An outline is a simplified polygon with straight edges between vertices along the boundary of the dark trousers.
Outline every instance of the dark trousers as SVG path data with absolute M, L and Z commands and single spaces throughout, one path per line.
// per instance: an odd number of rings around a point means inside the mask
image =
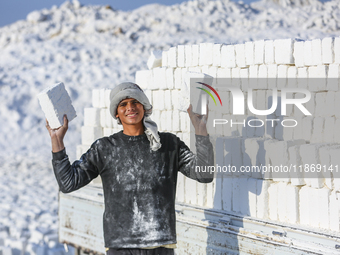
M 174 250 L 172 249 L 161 247 L 153 249 L 128 248 L 114 249 L 111 248 L 108 250 L 106 252 L 107 255 L 174 255 Z

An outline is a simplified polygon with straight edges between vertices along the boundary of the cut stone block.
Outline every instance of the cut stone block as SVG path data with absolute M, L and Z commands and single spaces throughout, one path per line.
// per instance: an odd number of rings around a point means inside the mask
M 185 67 L 185 45 L 178 45 L 177 48 L 177 66 L 180 67 Z
M 193 59 L 192 53 L 192 49 L 191 45 L 185 45 L 185 50 L 184 48 L 185 54 L 185 67 L 191 67 L 192 65 L 192 57 Z
M 296 70 L 298 70 L 297 79 L 298 77 L 297 83 L 297 87 L 299 88 L 308 89 L 308 79 L 307 81 L 308 75 L 308 71 L 307 67 L 301 67 Z
M 316 105 L 315 112 L 314 116 L 319 116 L 317 117 L 324 116 L 325 116 L 325 113 L 326 107 L 329 102 L 326 101 L 327 93 L 325 92 L 319 92 L 321 93 L 316 93 L 315 99 Z
M 114 133 L 113 130 L 113 128 L 103 128 L 103 136 L 109 137 L 110 136 Z
M 173 118 L 172 113 L 174 112 L 170 111 L 165 111 L 166 120 L 165 125 L 165 126 L 167 126 L 162 129 L 168 131 L 174 131 L 172 130 L 173 124 Z
M 269 193 L 268 189 L 270 186 L 272 182 L 273 181 L 268 180 L 264 180 L 258 179 L 257 182 L 257 188 L 256 186 L 257 194 L 257 210 L 256 217 L 263 219 L 268 219 L 269 217 Z
M 323 142 L 324 130 L 324 126 L 325 118 L 321 117 L 315 117 L 313 121 L 313 126 L 311 139 L 311 143 L 319 143 Z
M 259 65 L 259 69 L 258 78 L 267 78 L 268 72 L 267 65 Z M 263 89 L 262 86 L 261 89 Z M 261 84 L 263 84 L 262 82 Z
M 221 66 L 224 67 L 232 68 L 236 67 L 236 59 L 235 46 L 233 45 L 223 45 L 221 49 Z
M 293 66 L 289 66 L 291 67 L 288 67 L 287 74 L 288 79 L 287 80 L 287 87 L 290 88 L 296 88 L 297 86 L 297 78 L 298 72 L 297 67 Z
M 199 183 L 195 181 L 194 181 L 196 184 L 197 196 L 196 194 L 197 200 L 196 204 L 200 206 L 206 206 L 207 190 L 207 185 L 203 183 Z
M 295 127 L 284 127 L 283 125 L 279 124 L 275 126 L 275 138 L 279 140 L 289 141 L 293 139 L 294 135 L 294 131 Z M 285 125 L 294 125 L 294 123 L 291 119 L 291 117 L 287 117 L 285 116 L 279 118 L 282 123 L 282 121 L 287 122 Z
M 255 46 L 255 50 L 254 63 L 256 65 L 264 64 L 264 58 L 265 50 L 264 46 L 265 42 L 264 40 L 254 41 Z
M 287 83 L 288 69 L 289 66 L 285 65 L 279 65 L 278 68 L 278 72 L 277 77 L 278 79 L 277 84 L 277 88 L 280 89 L 287 87 Z
M 242 152 L 242 148 L 241 144 L 242 138 L 240 137 L 227 137 L 229 138 L 225 138 L 224 144 L 225 152 L 225 159 L 224 163 L 226 166 L 230 165 L 235 167 L 238 171 L 242 165 L 242 159 L 243 157 Z M 237 176 L 240 174 L 237 172 L 232 175 Z
M 213 43 L 201 43 L 200 46 L 200 57 L 199 61 L 200 65 L 212 65 L 213 63 Z
M 240 70 L 240 75 L 241 81 L 242 91 L 247 91 L 249 87 L 249 69 L 247 68 L 243 68 L 241 69 Z
M 336 37 L 334 40 L 334 63 L 340 64 L 340 37 Z
M 298 166 L 302 165 L 302 162 L 300 154 L 300 145 L 297 145 L 293 146 L 288 149 L 289 155 L 289 164 L 296 166 L 289 174 L 291 182 L 291 185 L 299 186 L 301 185 L 305 185 L 304 176 L 304 175 L 303 171 L 300 171 L 300 169 Z
M 100 98 L 100 89 L 93 89 L 92 92 L 92 107 L 99 108 L 101 107 Z M 137 76 L 137 73 L 136 74 Z
M 232 195 L 233 195 L 232 200 L 232 210 L 237 213 L 241 213 L 241 205 L 243 201 L 241 199 L 241 189 L 245 187 L 242 187 L 242 182 L 241 182 L 243 178 L 239 178 L 235 177 L 234 179 L 233 177 Z
M 105 109 L 106 108 L 110 108 L 110 99 L 111 89 L 105 89 L 104 94 Z
M 196 184 L 197 182 L 187 177 L 184 177 L 185 181 L 185 202 L 189 204 L 197 204 L 197 197 L 198 195 L 196 189 Z M 201 188 L 200 191 L 202 191 Z M 203 204 L 200 205 L 203 206 Z
M 177 47 L 171 47 L 168 51 L 168 66 L 171 67 L 176 68 L 177 66 Z
M 165 101 L 164 90 L 155 90 L 154 92 L 153 90 L 153 94 L 152 96 L 154 100 L 153 101 L 155 109 L 162 111 L 165 110 Z
M 92 127 L 82 126 L 81 130 L 82 136 L 82 144 L 85 145 L 90 145 L 95 141 L 103 136 L 103 129 L 100 127 Z
M 276 88 L 277 86 L 277 80 L 278 70 L 278 66 L 275 64 L 269 64 L 271 65 L 267 65 L 267 69 L 268 73 L 267 75 L 268 79 L 268 87 L 269 89 Z
M 312 220 L 318 223 L 317 227 L 325 229 L 329 229 L 329 219 L 330 221 L 329 214 L 329 205 L 330 189 L 329 189 L 325 187 L 324 188 L 316 190 L 317 194 L 317 199 L 316 197 L 317 202 L 314 197 L 313 201 L 317 203 L 315 203 L 310 209 L 311 210 L 317 210 L 318 214 L 316 218 Z M 315 204 L 319 204 L 316 208 Z
M 249 80 L 250 86 L 250 87 L 256 89 L 257 87 L 257 81 L 259 69 L 259 66 L 257 65 L 253 65 L 255 66 L 250 66 L 249 69 L 249 76 L 250 82 Z
M 245 50 L 245 45 L 243 44 L 236 44 L 235 47 L 235 53 L 236 61 L 236 65 L 241 68 L 244 67 L 246 67 Z
M 254 42 L 246 42 L 245 45 L 245 51 L 246 65 L 249 66 L 254 65 Z
M 298 117 L 294 117 L 294 118 L 297 122 L 298 123 L 296 127 L 294 127 L 293 134 L 293 139 L 295 140 L 300 139 L 304 139 L 304 135 L 303 132 L 304 134 L 303 125 L 303 116 L 296 116 Z M 295 113 L 294 115 L 296 115 Z
M 305 225 L 310 225 L 310 212 L 311 214 L 310 208 L 311 208 L 310 204 L 315 205 L 315 203 L 312 203 L 313 193 L 312 193 L 314 189 L 310 187 L 306 186 L 304 186 L 300 189 L 299 194 L 299 214 L 300 224 Z
M 312 66 L 313 62 L 312 57 L 313 52 L 312 51 L 312 41 L 305 41 L 304 43 L 303 56 L 304 62 L 304 66 Z
M 315 65 L 322 65 L 322 50 L 321 39 L 315 39 L 313 40 L 312 41 L 312 64 Z
M 174 68 L 168 68 L 167 67 L 165 76 L 166 82 L 166 88 L 169 89 L 173 89 L 175 87 L 174 74 Z
M 166 72 L 167 68 L 162 67 L 158 67 L 153 69 L 153 87 L 150 88 L 153 89 L 159 89 L 163 90 L 167 88 L 166 79 Z
M 261 137 L 259 138 L 249 138 L 244 140 L 244 148 L 242 148 L 243 160 L 243 165 L 256 166 L 260 167 L 261 166 L 266 165 L 265 156 L 266 156 L 266 152 L 264 149 L 264 143 L 266 139 Z M 254 169 L 255 170 L 248 174 L 253 178 L 261 178 L 263 177 L 261 172 L 256 170 L 260 168 Z M 245 162 L 250 161 L 247 163 Z
M 274 41 L 272 40 L 266 40 L 264 45 L 265 51 L 265 64 L 274 64 L 275 62 L 274 53 L 275 55 L 274 48 Z
M 309 101 L 305 103 L 305 106 L 312 115 L 313 116 L 315 114 L 316 102 L 315 100 L 316 96 L 315 97 L 316 93 L 312 92 L 311 95 L 311 97 Z M 308 116 L 306 117 L 310 117 L 312 116 Z
M 339 202 L 337 198 L 337 194 L 336 191 L 332 191 L 330 194 L 329 199 L 329 226 L 331 230 L 339 232 L 340 230 L 339 210 L 340 210 Z
M 294 117 L 299 118 L 304 118 L 306 115 L 295 105 L 294 104 L 293 109 Z M 294 96 L 295 99 L 298 99 L 305 98 L 305 94 L 301 93 L 295 93 Z M 308 109 L 307 107 L 306 109 Z M 305 106 L 306 108 L 306 105 Z M 299 123 L 300 125 L 300 122 Z
M 76 116 L 76 112 L 72 104 L 71 99 L 68 94 L 63 83 L 59 83 L 47 88 L 37 95 L 39 102 L 41 106 L 46 118 L 48 121 L 51 128 L 54 129 L 58 128 L 64 124 L 63 116 L 66 114 L 69 122 L 73 120 Z
M 269 201 L 268 205 L 269 209 L 269 219 L 274 220 L 278 220 L 278 184 L 276 183 L 272 183 L 268 189 L 269 197 Z
M 106 106 L 106 94 L 107 96 L 106 92 L 106 89 L 104 88 L 102 89 L 100 89 L 100 108 L 105 108 Z
M 207 58 L 206 60 L 207 50 L 207 43 L 200 43 L 199 46 L 199 66 L 207 65 L 206 62 Z
M 152 90 L 144 90 L 145 95 L 146 95 L 149 100 L 151 104 L 153 104 L 152 95 Z M 109 107 L 108 108 L 109 110 Z
M 181 131 L 180 124 L 180 112 L 178 110 L 174 110 L 172 113 L 172 130 L 176 132 Z
M 340 119 L 337 117 L 336 116 L 334 130 L 335 130 L 334 133 L 334 142 L 339 143 L 340 143 L 340 132 L 337 131 L 340 130 Z
M 325 65 L 321 65 L 317 66 L 313 66 L 308 68 L 308 78 L 309 76 L 308 85 L 308 90 L 311 92 L 323 91 L 327 89 L 326 83 L 327 81 L 327 66 Z
M 241 86 L 240 72 L 241 68 L 236 67 L 238 68 L 232 68 L 231 71 L 231 85 L 237 87 L 241 87 Z
M 153 81 L 152 71 L 148 70 L 140 70 L 142 71 L 137 71 L 135 75 L 135 83 L 139 85 L 143 90 L 146 89 L 150 89 L 151 85 L 151 84 Z M 95 103 L 93 103 L 93 108 L 94 107 L 99 107 L 99 104 Z M 93 91 L 93 99 L 94 98 L 94 94 L 95 95 Z M 95 102 L 95 99 L 92 100 Z M 97 99 L 97 96 L 96 97 Z
M 339 158 L 340 149 L 335 146 L 333 146 L 337 148 L 334 148 L 330 149 L 329 152 L 331 160 L 331 167 L 327 169 L 331 172 L 333 184 L 333 190 L 340 191 L 340 170 L 339 172 L 340 164 L 340 156 Z
M 339 91 L 339 84 L 340 72 L 340 68 L 339 64 L 330 64 L 328 70 L 327 86 L 327 90 L 330 91 Z
M 334 130 L 335 122 L 335 118 L 333 117 L 326 117 L 325 120 L 324 128 L 324 132 L 323 141 L 327 143 L 331 143 L 334 142 L 334 132 L 336 132 L 335 128 Z
M 175 69 L 174 70 L 174 87 L 177 89 L 181 89 L 182 87 L 182 81 L 183 83 L 182 76 L 182 72 L 181 68 L 177 68 Z
M 277 210 L 278 220 L 282 222 L 286 222 L 288 221 L 288 217 L 287 213 L 288 209 L 288 201 L 294 199 L 294 197 L 288 197 L 288 187 L 287 189 L 288 184 L 285 182 L 278 182 L 277 185 Z M 294 203 L 292 203 L 293 208 L 289 208 L 292 210 L 294 210 Z
M 275 53 L 275 63 L 278 64 L 293 64 L 294 62 L 293 53 L 294 41 L 291 39 L 279 39 L 274 41 Z
M 304 41 L 296 41 L 294 44 L 294 54 L 295 66 L 298 67 L 303 67 L 304 65 Z
M 163 131 L 167 131 L 168 130 L 167 121 L 167 111 L 161 111 L 160 115 L 159 128 L 159 129 Z
M 232 211 L 232 207 L 233 189 L 233 178 L 230 176 L 225 175 L 223 176 L 222 195 L 222 207 L 224 211 Z
M 281 167 L 285 167 L 289 165 L 289 148 L 293 146 L 300 145 L 304 144 L 305 142 L 306 141 L 302 140 L 280 141 L 271 139 L 270 140 L 266 140 L 264 143 L 264 149 L 266 153 L 265 155 L 266 159 L 266 165 L 270 165 L 277 168 L 277 169 Z M 273 178 L 274 180 L 279 181 L 289 181 L 290 176 L 288 171 L 279 170 L 281 171 L 277 171 L 270 174 L 269 173 L 265 174 L 265 177 Z
M 186 124 L 188 124 L 187 118 L 189 118 L 187 113 L 183 112 L 180 112 L 180 117 L 181 131 L 184 132 L 189 132 L 189 130 L 190 126 Z
M 288 184 L 285 188 L 285 194 L 282 193 L 283 197 L 287 198 L 286 199 L 285 217 L 286 221 L 290 223 L 295 224 L 299 222 L 299 187 L 293 186 Z
M 172 106 L 171 91 L 169 90 L 165 90 L 164 93 L 164 106 L 166 110 L 172 110 Z
M 313 126 L 313 117 L 307 116 L 302 119 L 302 124 L 304 132 L 303 135 L 303 139 L 306 141 L 311 141 Z
M 101 126 L 100 115 L 101 108 L 84 108 L 84 126 L 88 126 L 92 127 Z
M 158 124 L 156 125 L 160 125 L 160 119 L 161 111 L 156 109 L 154 109 L 152 114 L 151 116 L 152 120 L 156 122 Z
M 329 146 L 325 146 L 321 148 L 320 148 L 319 152 L 321 167 L 322 165 L 321 172 L 322 175 L 325 179 L 325 184 L 328 188 L 332 190 L 334 188 L 334 184 L 333 168 L 335 171 L 335 168 L 336 162 L 332 161 L 332 156 L 334 161 L 334 155 L 336 155 L 336 153 L 339 153 L 340 146 L 338 145 L 331 145 Z
M 192 53 L 192 57 L 191 66 L 193 66 L 194 67 L 199 65 L 199 45 L 192 45 L 192 49 L 191 47 Z
M 214 44 L 213 47 L 213 66 L 219 67 L 220 65 L 221 67 L 221 50 L 222 44 Z
M 168 51 L 162 51 L 162 67 L 168 67 Z
M 257 180 L 253 178 L 241 178 L 242 182 L 241 193 L 241 198 L 242 202 L 241 207 L 241 213 L 245 215 L 248 215 L 252 217 L 257 217 L 256 215 L 257 197 L 257 193 L 256 186 Z
M 335 97 L 334 108 L 336 109 L 340 109 L 340 91 L 336 91 L 334 97 Z M 338 117 L 340 117 L 340 111 L 336 110 L 335 112 L 335 116 Z
M 334 61 L 334 38 L 330 37 L 327 37 L 322 39 L 322 63 L 325 64 L 332 64 Z
M 300 153 L 303 166 L 304 176 L 306 184 L 314 188 L 322 188 L 324 185 L 325 180 L 322 174 L 321 173 L 316 171 L 316 165 L 321 163 L 320 162 L 319 153 L 319 149 L 327 145 L 325 144 L 305 144 L 300 146 Z M 312 170 L 314 169 L 315 171 Z
M 217 71 L 217 77 L 218 87 L 219 91 L 223 90 L 223 87 L 226 87 L 230 85 L 231 83 L 231 69 L 229 68 L 218 68 Z
M 162 51 L 160 50 L 154 50 L 156 51 L 152 51 L 148 59 L 147 64 L 148 68 L 151 69 L 155 68 L 156 67 L 161 67 L 162 65 Z
M 175 110 L 179 110 L 180 106 L 179 99 L 180 101 L 180 90 L 171 90 L 171 100 L 172 108 Z
M 218 68 L 214 66 L 210 66 L 209 65 L 207 74 L 215 78 L 217 77 L 217 70 Z M 214 81 L 215 83 L 216 85 L 216 81 Z

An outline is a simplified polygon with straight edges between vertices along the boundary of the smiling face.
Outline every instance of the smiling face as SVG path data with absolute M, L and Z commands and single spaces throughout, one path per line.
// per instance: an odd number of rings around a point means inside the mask
M 126 124 L 127 125 L 136 125 L 136 127 L 142 127 L 143 125 L 142 120 L 144 116 L 144 112 L 145 112 L 143 105 L 137 100 L 132 98 L 128 98 L 123 100 L 118 104 L 116 117 L 119 118 L 124 128 Z

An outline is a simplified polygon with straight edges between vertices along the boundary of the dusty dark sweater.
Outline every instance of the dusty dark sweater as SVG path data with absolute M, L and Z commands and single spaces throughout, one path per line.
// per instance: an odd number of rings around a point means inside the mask
M 65 193 L 76 190 L 88 184 L 91 180 L 100 175 L 102 179 L 105 202 L 105 209 L 103 220 L 105 247 L 118 248 L 141 248 L 176 243 L 175 195 L 178 171 L 191 178 L 203 183 L 212 182 L 212 176 L 208 173 L 195 173 L 195 165 L 206 166 L 214 164 L 213 148 L 209 138 L 204 136 L 196 136 L 196 145 L 197 155 L 193 154 L 187 146 L 177 137 L 170 133 L 160 133 L 162 147 L 156 151 L 151 151 L 148 139 L 145 134 L 138 136 L 128 136 L 120 132 L 97 140 L 85 154 L 71 165 L 65 150 L 53 154 L 53 169 L 61 191 Z

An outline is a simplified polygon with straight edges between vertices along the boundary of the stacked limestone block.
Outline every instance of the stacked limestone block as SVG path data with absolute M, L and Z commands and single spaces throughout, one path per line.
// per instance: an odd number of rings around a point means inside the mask
M 245 97 L 245 113 L 241 116 L 233 115 L 233 101 L 230 91 L 221 84 L 213 84 L 223 101 L 223 116 L 219 107 L 209 103 L 209 119 L 225 119 L 240 123 L 251 120 L 262 120 L 265 124 L 260 127 L 252 127 L 241 125 L 221 125 L 214 127 L 208 122 L 209 133 L 215 135 L 212 139 L 215 145 L 216 164 L 220 166 L 234 166 L 238 168 L 242 166 L 255 167 L 270 165 L 280 166 L 301 165 L 303 171 L 279 174 L 253 172 L 233 173 L 219 173 L 212 184 L 201 184 L 179 175 L 176 201 L 223 210 L 247 216 L 334 231 L 339 231 L 339 201 L 337 195 L 340 190 L 339 174 L 326 171 L 319 173 L 312 173 L 310 168 L 311 164 L 331 167 L 340 166 L 340 111 L 339 72 L 340 56 L 340 38 L 325 38 L 308 41 L 298 41 L 290 39 L 278 40 L 263 40 L 233 45 L 206 43 L 195 45 L 179 45 L 162 52 L 161 66 L 157 63 L 148 62 L 149 69 L 136 72 L 136 82 L 146 91 L 154 106 L 154 117 L 161 130 L 175 133 L 190 146 L 190 123 L 181 103 L 183 99 L 184 83 L 187 72 L 201 72 L 217 78 L 225 78 L 230 85 L 241 89 Z M 277 89 L 280 98 L 282 89 L 295 88 L 306 89 L 311 92 L 311 99 L 304 105 L 312 115 L 307 117 L 298 108 L 288 105 L 286 115 L 282 117 L 280 107 L 269 116 L 265 117 L 253 114 L 247 107 L 247 92 L 251 87 L 254 108 L 262 110 L 269 109 L 271 105 L 273 89 Z M 294 119 L 299 124 L 293 128 L 282 128 L 282 125 L 273 124 L 265 119 Z M 304 82 L 303 78 L 317 78 L 317 82 Z M 299 99 L 302 95 L 298 93 L 292 94 L 286 96 Z M 303 173 L 310 170 L 307 175 Z
M 83 153 L 85 153 L 96 140 L 104 136 L 109 136 L 121 130 L 121 125 L 118 125 L 116 120 L 112 117 L 109 110 L 110 104 L 110 89 L 94 89 L 92 92 L 92 107 L 86 108 L 84 110 L 84 126 L 82 126 L 82 144 L 77 146 L 77 158 L 80 158 Z

